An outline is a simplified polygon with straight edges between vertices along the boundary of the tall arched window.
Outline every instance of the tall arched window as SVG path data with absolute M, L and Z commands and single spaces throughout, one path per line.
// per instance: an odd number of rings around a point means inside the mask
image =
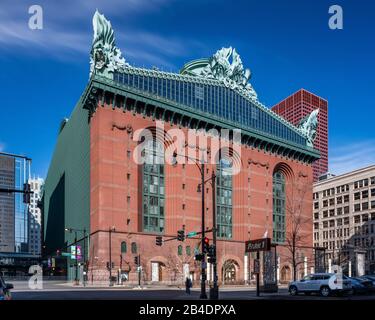
M 144 155 L 145 162 L 143 166 L 143 230 L 147 231 L 160 233 L 164 232 L 164 224 L 165 220 L 164 209 L 165 205 L 164 182 L 164 164 L 163 159 L 164 151 L 163 146 L 159 141 L 150 139 L 146 144 L 143 155 Z
M 180 257 L 183 253 L 183 249 L 182 245 L 179 245 L 178 248 L 178 254 Z
M 122 243 L 121 241 L 121 253 L 124 254 L 127 252 L 127 244 L 124 240 Z
M 132 254 L 137 254 L 137 244 L 134 242 L 132 242 L 131 245 L 131 250 Z
M 232 174 L 231 163 L 225 159 L 221 159 L 217 167 L 216 173 L 217 193 L 216 207 L 217 225 L 218 233 L 217 231 L 217 236 L 223 238 L 232 238 Z
M 273 176 L 273 243 L 285 243 L 285 238 L 286 228 L 285 224 L 286 208 L 285 210 L 286 203 L 285 180 L 285 175 L 280 171 L 276 171 Z

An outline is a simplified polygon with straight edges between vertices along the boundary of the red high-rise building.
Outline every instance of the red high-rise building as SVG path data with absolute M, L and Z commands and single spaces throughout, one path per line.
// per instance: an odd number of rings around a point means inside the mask
M 313 163 L 313 173 L 314 181 L 317 181 L 320 175 L 326 173 L 328 170 L 328 101 L 303 89 L 301 89 L 272 107 L 272 110 L 296 126 L 303 118 L 314 110 L 319 108 L 317 135 L 314 144 L 314 148 L 320 151 L 321 157 Z

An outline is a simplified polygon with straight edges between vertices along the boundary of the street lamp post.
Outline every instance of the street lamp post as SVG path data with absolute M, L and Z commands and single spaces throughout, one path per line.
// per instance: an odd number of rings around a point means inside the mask
M 198 191 L 201 190 L 202 196 L 202 201 L 201 224 L 201 245 L 202 249 L 201 272 L 201 288 L 200 299 L 207 299 L 206 288 L 206 257 L 204 253 L 204 249 L 205 243 L 204 245 L 205 231 L 205 205 L 204 190 L 204 186 L 207 181 L 205 181 L 205 174 L 204 176 L 205 167 L 204 158 L 200 161 L 196 158 L 190 157 L 186 155 L 182 155 L 184 158 L 193 160 L 199 170 L 201 174 L 201 186 L 200 190 L 198 184 Z M 176 152 L 174 152 L 173 157 L 175 158 L 178 156 Z
M 79 284 L 78 275 L 78 268 L 77 249 L 77 232 L 82 232 L 83 234 L 83 260 L 84 270 L 85 272 L 86 262 L 86 228 L 82 229 L 69 228 L 65 228 L 65 231 L 72 233 L 73 231 L 75 235 L 74 241 L 75 249 L 75 283 L 78 284 Z M 84 287 L 86 285 L 85 280 L 86 279 L 83 279 L 83 283 Z
M 109 286 L 113 286 L 112 277 L 112 251 L 111 253 L 112 247 L 112 239 L 111 241 L 112 236 L 112 232 L 116 230 L 114 229 L 116 228 L 112 227 L 110 228 L 109 229 Z
M 217 279 L 218 281 L 217 272 L 217 247 L 216 243 L 217 235 L 216 211 L 216 176 L 213 171 L 212 174 L 211 178 L 212 190 L 212 198 L 213 228 L 213 244 L 215 249 L 214 253 L 215 253 L 213 264 L 213 293 L 210 297 L 210 299 L 215 300 L 219 299 L 218 298 L 218 290 Z
M 205 169 L 204 160 L 202 159 L 201 167 L 200 167 L 202 183 L 201 187 L 202 199 L 202 214 L 201 212 L 202 231 L 201 236 L 202 234 L 202 239 L 201 243 L 202 249 L 202 253 L 204 253 L 204 249 L 205 243 L 204 244 L 205 232 L 205 209 L 204 188 L 204 171 Z M 201 290 L 200 299 L 207 299 L 206 288 L 206 263 L 205 254 L 202 255 L 201 266 Z
M 83 285 L 86 286 L 86 276 L 87 272 L 86 267 L 87 269 L 86 262 L 86 228 L 84 228 L 83 231 L 84 236 L 83 241 L 83 273 Z
M 77 285 L 79 284 L 78 277 L 78 269 L 77 248 L 77 232 L 75 229 L 74 234 L 75 232 L 75 237 L 74 241 L 75 245 L 75 284 Z

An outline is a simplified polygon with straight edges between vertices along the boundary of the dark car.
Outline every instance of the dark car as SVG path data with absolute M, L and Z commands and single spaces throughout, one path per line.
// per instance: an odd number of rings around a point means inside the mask
M 358 278 L 365 280 L 366 281 L 367 281 L 371 282 L 372 286 L 372 291 L 374 291 L 375 289 L 375 276 L 373 275 L 365 275 Z
M 0 300 L 9 300 L 11 299 L 11 295 L 10 290 L 13 289 L 13 285 L 9 283 L 5 283 L 5 282 L 1 275 L 0 276 Z
M 371 292 L 373 287 L 372 281 L 362 278 L 351 277 L 349 278 L 352 284 L 352 288 L 353 294 L 366 294 Z

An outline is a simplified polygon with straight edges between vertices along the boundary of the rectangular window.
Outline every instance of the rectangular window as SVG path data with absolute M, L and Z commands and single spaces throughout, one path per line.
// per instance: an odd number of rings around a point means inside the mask
M 143 230 L 149 232 L 164 233 L 164 209 L 165 205 L 164 192 L 164 171 L 162 147 L 156 141 L 149 141 L 145 149 L 145 157 L 146 161 L 143 167 L 143 222 Z
M 363 204 L 362 202 L 362 210 L 368 210 L 369 206 L 368 207 L 368 202 L 364 202 Z

